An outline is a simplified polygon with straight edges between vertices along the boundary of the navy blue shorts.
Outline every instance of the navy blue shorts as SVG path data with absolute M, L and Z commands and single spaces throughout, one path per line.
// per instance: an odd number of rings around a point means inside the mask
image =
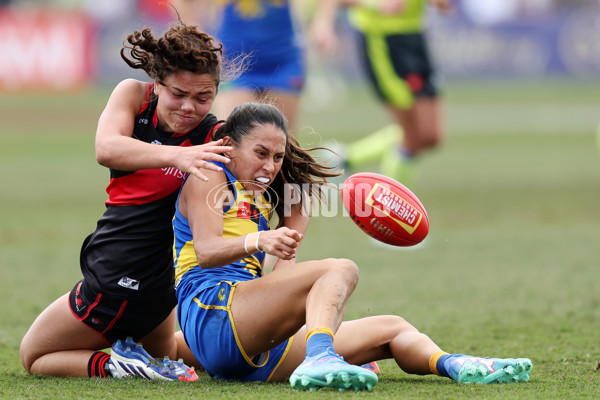
M 176 305 L 175 293 L 166 294 L 148 299 L 117 299 L 106 296 L 101 293 L 90 293 L 86 289 L 85 280 L 80 280 L 69 294 L 69 302 L 71 310 L 76 318 L 89 326 L 103 336 L 107 343 L 111 345 L 119 339 L 123 340 L 131 336 L 134 341 L 138 341 L 150 333 L 168 317 Z
M 202 291 L 192 298 L 180 299 L 178 311 L 179 323 L 183 332 L 188 345 L 197 359 L 211 377 L 232 380 L 268 382 L 274 372 L 286 356 L 292 341 L 291 338 L 257 357 L 250 359 L 244 351 L 238 338 L 230 307 L 235 287 L 230 281 L 215 282 L 215 286 Z

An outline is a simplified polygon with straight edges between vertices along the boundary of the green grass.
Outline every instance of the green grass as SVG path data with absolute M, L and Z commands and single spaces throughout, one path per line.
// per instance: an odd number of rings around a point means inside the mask
M 95 163 L 93 148 L 95 124 L 108 95 L 105 90 L 66 96 L 0 96 L 0 262 L 3 270 L 0 285 L 0 398 L 8 398 L 218 398 L 362 398 L 445 399 L 449 398 L 514 399 L 593 399 L 600 390 L 598 333 L 600 317 L 600 285 L 598 275 L 600 224 L 600 154 L 595 144 L 599 83 L 578 85 L 546 82 L 539 84 L 461 84 L 447 88 L 448 137 L 442 149 L 423 158 L 415 191 L 429 212 L 431 231 L 424 247 L 416 251 L 377 246 L 345 217 L 313 219 L 300 258 L 345 257 L 355 260 L 361 269 L 361 281 L 348 306 L 347 319 L 390 313 L 402 315 L 448 351 L 501 357 L 520 356 L 532 358 L 534 365 L 530 383 L 514 385 L 457 385 L 444 378 L 408 376 L 389 361 L 383 361 L 380 382 L 372 393 L 340 393 L 326 390 L 314 393 L 297 393 L 285 384 L 243 384 L 212 381 L 202 375 L 200 382 L 188 385 L 138 381 L 67 379 L 27 376 L 19 361 L 19 342 L 38 312 L 70 288 L 80 276 L 78 260 L 81 241 L 93 229 L 102 212 L 109 172 Z M 332 138 L 349 142 L 388 122 L 368 92 L 359 87 L 333 106 L 317 111 L 306 106 L 303 124 L 312 128 L 317 135 L 303 129 L 298 136 L 306 143 Z

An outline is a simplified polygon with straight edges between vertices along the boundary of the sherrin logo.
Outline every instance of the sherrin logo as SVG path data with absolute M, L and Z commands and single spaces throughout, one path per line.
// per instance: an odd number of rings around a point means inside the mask
M 382 212 L 396 222 L 411 235 L 416 230 L 422 219 L 422 214 L 408 202 L 403 198 L 386 187 L 376 183 L 373 187 L 366 199 L 365 203 L 369 205 L 373 208 Z

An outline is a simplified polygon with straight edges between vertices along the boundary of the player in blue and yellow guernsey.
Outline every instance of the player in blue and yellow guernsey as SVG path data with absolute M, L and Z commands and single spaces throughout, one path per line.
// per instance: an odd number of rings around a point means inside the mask
M 331 259 L 295 262 L 309 218 L 301 210 L 310 208 L 309 199 L 294 189 L 311 187 L 337 174 L 318 162 L 289 135 L 283 114 L 271 104 L 247 103 L 237 107 L 214 136 L 233 148 L 225 154 L 231 161 L 219 172 L 208 171 L 208 182 L 190 176 L 182 186 L 173 223 L 175 238 L 175 264 L 179 322 L 186 341 L 197 360 L 213 378 L 275 382 L 289 380 L 294 389 L 309 390 L 327 387 L 340 389 L 370 390 L 379 382 L 376 373 L 356 365 L 392 357 L 405 372 L 416 374 L 437 374 L 461 382 L 516 382 L 528 380 L 532 365 L 529 359 L 502 359 L 473 357 L 443 352 L 428 336 L 421 333 L 407 321 L 395 315 L 377 316 L 342 322 L 347 301 L 358 282 L 358 267 L 349 259 Z M 266 252 L 279 258 L 271 273 L 263 274 L 261 263 Z

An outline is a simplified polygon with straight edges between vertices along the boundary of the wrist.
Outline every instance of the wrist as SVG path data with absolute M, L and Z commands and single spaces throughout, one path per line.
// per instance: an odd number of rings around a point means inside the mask
M 263 250 L 261 250 L 259 241 L 262 231 L 251 233 L 250 233 L 245 236 L 244 243 L 244 249 L 246 253 L 246 254 L 250 255 Z

